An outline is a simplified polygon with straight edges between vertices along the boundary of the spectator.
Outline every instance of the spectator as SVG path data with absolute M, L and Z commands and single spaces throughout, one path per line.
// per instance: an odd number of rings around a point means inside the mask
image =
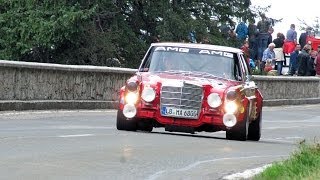
M 299 43 L 303 48 L 305 46 L 307 42 L 307 38 L 311 33 L 312 28 L 311 27 L 307 27 L 306 30 L 306 32 L 302 33 L 301 34 L 299 38 Z
M 273 69 L 272 64 L 272 60 L 267 60 L 265 65 L 264 70 L 265 72 L 269 72 Z
M 203 37 L 202 41 L 199 43 L 204 44 L 210 44 L 209 38 L 206 36 L 204 37 Z
M 307 75 L 308 67 L 308 62 L 310 58 L 309 51 L 310 53 L 311 47 L 310 45 L 305 45 L 303 48 L 303 49 L 300 54 L 299 54 L 297 58 L 298 64 L 298 76 L 305 76 Z
M 160 35 L 156 35 L 158 36 L 154 36 L 152 39 L 152 42 L 155 43 L 161 42 L 160 41 Z
M 294 51 L 295 47 L 295 46 L 297 43 L 297 32 L 295 30 L 295 24 L 291 24 L 290 27 L 290 28 L 287 32 L 286 36 L 286 40 L 284 46 L 284 52 L 288 54 L 289 54 Z
M 189 41 L 192 43 L 197 43 L 196 39 L 196 35 L 195 30 L 194 32 L 193 30 L 189 32 Z
M 272 43 L 272 35 L 274 31 L 274 30 L 271 26 L 268 31 L 268 36 L 269 34 L 268 40 L 268 44 Z
M 317 55 L 317 51 L 312 50 L 310 54 L 310 58 L 308 60 L 307 67 L 307 71 L 306 75 L 309 76 L 315 76 L 316 74 L 315 67 L 315 63 Z
M 275 58 L 277 59 L 276 63 L 277 71 L 278 75 L 282 75 L 282 71 L 283 63 L 285 60 L 283 51 L 283 47 L 282 49 L 284 42 L 285 38 L 283 34 L 281 33 L 277 33 L 277 38 L 273 40 L 274 45 L 275 43 L 275 48 L 274 50 L 275 54 Z
M 315 66 L 316 76 L 319 77 L 320 77 L 320 46 L 318 46 L 318 54 L 316 59 Z
M 222 34 L 223 37 L 227 39 L 229 36 L 230 27 L 225 23 L 222 23 L 221 27 L 220 25 L 220 30 Z
M 249 46 L 249 42 L 245 40 L 243 43 L 243 44 L 240 49 L 243 51 L 244 55 L 245 58 L 247 63 L 249 64 L 250 62 L 250 57 Z
M 257 46 L 257 34 L 258 36 L 257 26 L 255 24 L 255 20 L 253 19 L 249 19 L 248 32 L 248 36 L 250 52 L 250 59 L 256 60 L 257 58 L 258 49 Z
M 261 21 L 258 22 L 257 27 L 259 33 L 258 34 L 258 54 L 257 56 L 258 60 L 262 60 L 263 52 L 268 46 L 268 43 L 269 35 L 268 31 L 271 25 L 271 24 L 266 17 L 264 13 L 263 13 L 259 16 L 261 16 Z
M 287 38 L 286 36 L 287 41 L 291 42 L 295 42 L 293 43 L 297 44 L 297 32 L 295 30 L 295 24 L 291 24 L 290 27 L 290 28 L 287 32 Z
M 271 61 L 274 67 L 275 62 L 276 58 L 275 60 L 275 54 L 273 50 L 274 50 L 275 46 L 275 44 L 274 43 L 270 43 L 268 46 L 268 48 L 264 50 L 262 58 L 262 61 L 260 66 L 262 71 L 263 70 L 265 69 L 265 65 L 267 61 Z
M 297 70 L 298 64 L 297 58 L 300 52 L 301 48 L 300 44 L 297 44 L 295 48 L 295 51 L 290 54 L 289 70 L 289 75 L 291 75 L 292 76 L 297 74 Z
M 239 23 L 236 28 L 235 32 L 237 35 L 237 39 L 240 40 L 238 41 L 242 43 L 246 40 L 248 33 L 248 28 L 244 21 L 243 21 Z

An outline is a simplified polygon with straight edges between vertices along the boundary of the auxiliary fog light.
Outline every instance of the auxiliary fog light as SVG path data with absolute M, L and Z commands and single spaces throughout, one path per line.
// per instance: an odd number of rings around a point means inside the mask
M 134 92 L 128 92 L 125 97 L 125 102 L 129 104 L 136 104 L 136 103 L 138 100 L 138 94 Z
M 223 122 L 226 127 L 230 128 L 236 125 L 237 121 L 237 120 L 234 114 L 225 114 L 223 117 Z
M 231 102 L 227 102 L 225 105 L 225 109 L 226 113 L 233 114 L 237 111 L 238 107 L 238 105 L 233 101 L 229 101 Z
M 132 104 L 126 104 L 123 109 L 123 113 L 125 117 L 130 118 L 132 118 L 136 115 L 137 111 L 136 107 Z

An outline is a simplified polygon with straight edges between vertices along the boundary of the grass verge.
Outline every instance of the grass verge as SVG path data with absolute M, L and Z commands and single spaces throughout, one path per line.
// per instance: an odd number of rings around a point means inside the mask
M 320 143 L 307 144 L 304 140 L 300 144 L 299 149 L 292 154 L 289 159 L 282 162 L 278 162 L 269 167 L 263 172 L 252 179 L 257 180 L 271 180 L 276 179 L 287 180 L 299 180 L 303 179 L 307 180 L 320 179 Z

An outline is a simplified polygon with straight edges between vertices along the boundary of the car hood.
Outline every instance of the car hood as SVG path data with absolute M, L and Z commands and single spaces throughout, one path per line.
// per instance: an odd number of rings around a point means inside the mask
M 140 80 L 145 83 L 152 84 L 157 85 L 155 84 L 161 83 L 162 85 L 173 86 L 177 86 L 182 83 L 186 83 L 193 84 L 199 86 L 210 86 L 212 87 L 224 89 L 239 84 L 239 82 L 222 78 L 213 76 L 207 77 L 208 76 L 203 77 L 202 75 L 189 74 L 183 73 L 170 73 L 160 72 L 158 73 L 142 73 L 139 75 L 141 79 Z

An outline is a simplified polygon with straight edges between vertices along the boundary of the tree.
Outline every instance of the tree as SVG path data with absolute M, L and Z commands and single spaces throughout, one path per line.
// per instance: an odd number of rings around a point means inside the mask
M 209 39 L 211 43 L 232 46 L 232 43 L 224 38 L 220 30 L 221 23 L 228 23 L 231 27 L 235 25 L 235 19 L 243 18 L 247 19 L 255 16 L 256 12 L 250 9 L 250 0 L 199 0 L 195 1 L 187 0 L 160 0 L 156 1 L 146 0 L 71 0 L 67 1 L 61 0 L 14 0 L 8 1 L 0 0 L 0 58 L 5 59 L 69 64 L 83 64 L 113 66 L 132 67 L 137 68 L 145 52 L 156 36 L 160 37 L 162 41 L 189 41 L 189 32 L 194 31 L 198 42 L 205 38 Z

